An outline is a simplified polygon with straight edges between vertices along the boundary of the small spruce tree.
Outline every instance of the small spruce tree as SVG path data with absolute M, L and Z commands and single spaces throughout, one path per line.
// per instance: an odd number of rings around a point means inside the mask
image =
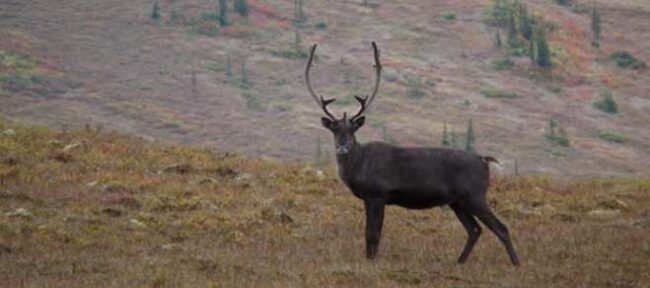
M 548 45 L 544 31 L 540 29 L 536 38 L 535 44 L 536 48 L 536 55 L 535 59 L 537 64 L 541 67 L 549 67 L 552 65 L 551 60 L 551 56 L 550 49 Z
M 231 59 L 229 54 L 226 55 L 225 73 L 228 80 L 231 80 L 233 77 L 232 66 Z
M 468 122 L 468 126 L 467 131 L 465 145 L 465 150 L 468 151 L 473 152 L 474 150 L 475 139 L 473 125 L 473 121 L 470 119 Z
M 244 60 L 241 65 L 241 84 L 246 87 L 250 84 L 248 76 L 248 72 L 246 68 L 246 61 Z
M 519 18 L 519 29 L 522 35 L 525 39 L 530 40 L 532 36 L 533 32 L 531 23 L 527 8 L 525 4 L 521 4 L 523 5 L 520 5 Z
M 234 10 L 242 16 L 245 17 L 247 17 L 249 12 L 249 7 L 247 1 L 248 0 L 235 0 L 234 5 Z
M 447 124 L 445 121 L 443 125 L 443 130 L 442 141 L 441 143 L 442 147 L 451 147 L 451 143 L 449 135 L 447 128 Z
M 153 20 L 159 20 L 161 16 L 160 11 L 160 7 L 158 1 L 156 1 L 153 6 L 152 10 L 151 17 Z
M 500 34 L 500 30 L 497 30 L 495 37 L 495 43 L 497 48 L 503 47 L 502 46 L 502 40 Z
M 218 21 L 219 19 L 220 26 L 227 26 L 230 24 L 228 20 L 227 11 L 227 0 L 219 0 L 219 4 L 218 8 L 219 16 Z
M 519 41 L 517 37 L 517 31 L 514 12 L 510 10 L 508 18 L 508 32 L 507 39 L 509 47 L 514 48 L 519 46 Z
M 592 45 L 595 47 L 599 47 L 600 45 L 601 29 L 601 22 L 600 15 L 597 9 L 595 7 L 592 11 L 591 18 L 591 26 L 593 34 L 593 38 Z

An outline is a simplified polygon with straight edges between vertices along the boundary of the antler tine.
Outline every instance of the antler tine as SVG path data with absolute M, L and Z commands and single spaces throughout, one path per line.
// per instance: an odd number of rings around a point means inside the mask
M 331 119 L 336 120 L 336 118 L 327 110 L 327 106 L 336 100 L 335 98 L 329 99 L 323 99 L 322 95 L 320 98 L 321 106 L 326 115 L 330 117 Z
M 380 52 L 375 42 L 373 40 L 372 44 L 374 52 L 375 65 L 374 65 L 376 72 L 376 76 L 375 85 L 373 89 L 372 94 L 363 98 L 355 95 L 356 100 L 361 104 L 361 108 L 355 116 L 351 118 L 351 121 L 362 115 L 363 113 L 372 102 L 376 96 L 378 92 L 381 77 L 381 73 L 382 67 L 380 61 Z
M 314 44 L 310 50 L 310 54 L 308 62 L 306 67 L 305 74 L 306 85 L 311 96 L 323 110 L 325 114 L 334 120 L 336 119 L 327 109 L 327 105 L 328 105 L 336 100 L 335 98 L 329 99 L 323 99 L 322 94 L 319 98 L 314 91 L 311 84 L 310 79 L 310 71 L 313 61 L 317 44 Z
M 368 96 L 364 97 L 359 97 L 361 96 L 354 95 L 355 99 L 361 104 L 361 108 L 360 109 L 354 116 L 350 118 L 350 121 L 352 121 L 356 119 L 358 117 L 362 115 L 367 106 L 366 101 L 368 100 Z

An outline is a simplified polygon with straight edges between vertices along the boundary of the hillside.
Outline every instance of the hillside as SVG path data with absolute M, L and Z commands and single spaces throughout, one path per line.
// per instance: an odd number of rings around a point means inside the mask
M 505 57 L 505 49 L 493 47 L 496 28 L 485 23 L 485 12 L 493 3 L 487 0 L 437 1 L 362 1 L 304 1 L 305 21 L 293 29 L 294 1 L 250 0 L 247 19 L 229 10 L 231 26 L 221 28 L 215 19 L 217 1 L 159 1 L 160 20 L 152 20 L 152 1 L 100 0 L 30 1 L 8 0 L 0 4 L 0 114 L 60 129 L 78 129 L 87 125 L 136 135 L 154 141 L 239 152 L 245 155 L 295 160 L 314 160 L 319 140 L 325 152 L 331 151 L 330 134 L 319 126 L 320 110 L 309 98 L 303 83 L 304 54 L 310 43 L 320 43 L 313 84 L 319 93 L 339 97 L 336 113 L 357 109 L 351 95 L 369 93 L 373 78 L 370 40 L 380 43 L 385 70 L 379 96 L 370 112 L 369 125 L 360 131 L 362 141 L 392 139 L 404 145 L 440 146 L 444 122 L 455 132 L 464 132 L 468 119 L 474 119 L 478 151 L 502 159 L 505 174 L 513 174 L 515 158 L 522 174 L 548 174 L 565 177 L 614 176 L 648 176 L 650 156 L 650 85 L 648 69 L 623 69 L 608 58 L 614 51 L 625 50 L 641 61 L 650 62 L 650 4 L 646 1 L 575 0 L 573 6 L 561 6 L 550 0 L 526 0 L 530 13 L 541 17 L 552 31 L 547 33 L 555 67 L 539 70 L 525 57 L 515 57 L 513 66 L 505 70 L 495 70 L 494 63 Z M 592 47 L 589 12 L 592 5 L 600 10 L 603 33 L 599 48 Z M 621 111 L 612 116 L 593 107 L 603 90 L 611 91 Z M 567 148 L 548 140 L 548 123 L 555 120 L 565 128 L 570 144 Z M 517 94 L 515 99 L 485 97 Z
M 228 153 L 212 152 L 201 149 L 147 143 L 137 138 L 92 130 L 61 132 L 0 120 L 0 287 L 224 287 L 395 287 L 399 286 L 444 287 L 647 287 L 650 283 L 650 245 L 650 180 L 594 180 L 571 183 L 558 183 L 545 178 L 495 178 L 488 199 L 510 230 L 523 265 L 513 268 L 497 238 L 486 230 L 466 265 L 454 263 L 467 236 L 450 209 L 411 211 L 388 207 L 380 256 L 376 262 L 364 259 L 363 205 L 334 178 L 331 167 L 320 171 L 308 165 L 246 158 Z

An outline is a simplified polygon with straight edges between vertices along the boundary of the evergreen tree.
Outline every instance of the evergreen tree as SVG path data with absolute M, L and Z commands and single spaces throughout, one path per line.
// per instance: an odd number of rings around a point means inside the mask
M 300 50 L 301 44 L 301 37 L 298 28 L 295 29 L 294 45 L 294 49 L 299 50 Z
M 242 16 L 245 17 L 247 17 L 249 12 L 249 8 L 247 2 L 247 0 L 235 0 L 234 5 L 234 10 Z
M 233 76 L 231 59 L 230 58 L 229 54 L 226 55 L 225 73 L 227 77 L 228 80 L 231 80 Z
M 449 135 L 450 141 L 450 147 L 453 148 L 457 148 L 458 146 L 457 135 L 454 129 L 453 127 Z
M 495 37 L 496 41 L 495 39 L 496 47 L 500 48 L 501 46 L 502 48 L 502 40 L 500 34 L 500 30 L 497 30 Z
M 319 135 L 317 135 L 316 144 L 316 159 L 315 159 L 318 164 L 322 163 L 322 147 L 321 140 Z
M 599 47 L 600 45 L 601 29 L 601 22 L 600 15 L 597 9 L 595 7 L 592 12 L 591 22 L 591 26 L 593 34 L 593 38 L 592 45 L 595 47 Z
M 527 8 L 525 4 L 521 4 L 520 6 L 519 15 L 519 29 L 521 33 L 525 39 L 530 40 L 532 36 L 533 32 L 531 23 Z
M 227 0 L 219 0 L 219 7 L 218 13 L 219 11 L 219 16 L 218 21 L 219 19 L 220 26 L 227 26 L 230 24 L 228 20 L 227 13 Z
M 549 48 L 544 31 L 540 29 L 536 38 L 535 44 L 536 48 L 536 55 L 535 59 L 537 64 L 541 67 L 549 67 L 552 65 L 551 60 L 550 48 Z
M 246 67 L 246 63 L 245 59 L 242 63 L 241 68 L 241 84 L 244 86 L 248 86 L 248 84 L 250 84 L 248 77 L 248 73 Z
M 161 16 L 160 14 L 160 10 L 159 3 L 156 1 L 153 6 L 152 11 L 151 18 L 155 20 L 159 20 Z
M 294 22 L 296 25 L 304 21 L 305 19 L 303 8 L 303 0 L 294 0 Z
M 535 61 L 535 44 L 536 38 L 533 34 L 530 41 L 529 40 L 528 55 L 532 63 L 536 62 Z
M 508 32 L 507 39 L 509 47 L 514 48 L 519 46 L 519 41 L 517 37 L 517 31 L 514 12 L 510 10 L 509 12 L 508 21 Z
M 443 127 L 442 144 L 441 142 L 442 147 L 450 147 L 451 145 L 451 140 L 450 142 L 449 134 L 447 128 L 447 124 L 448 123 L 444 122 Z
M 465 145 L 465 150 L 468 151 L 473 152 L 474 150 L 475 139 L 473 125 L 473 121 L 470 119 L 468 122 L 468 126 L 467 131 Z
M 548 133 L 548 137 L 554 138 L 556 136 L 555 131 L 555 127 L 556 129 L 557 124 L 555 120 L 552 119 L 548 121 L 549 129 Z

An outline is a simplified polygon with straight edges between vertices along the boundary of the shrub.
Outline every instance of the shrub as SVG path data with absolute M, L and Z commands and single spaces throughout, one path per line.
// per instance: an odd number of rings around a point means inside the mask
M 610 55 L 610 59 L 616 62 L 618 66 L 622 68 L 641 69 L 646 68 L 646 63 L 635 58 L 631 53 L 624 51 L 616 51 Z
M 420 78 L 416 76 L 412 76 L 414 77 L 409 77 L 405 80 L 407 80 L 408 89 L 407 92 L 407 96 L 413 98 L 421 98 L 425 96 L 426 96 L 426 94 L 422 89 L 422 82 Z
M 609 142 L 618 143 L 624 143 L 628 140 L 625 137 L 619 134 L 613 132 L 607 131 L 600 131 L 597 136 L 601 139 Z
M 159 3 L 156 1 L 153 6 L 152 10 L 151 17 L 153 20 L 159 20 L 161 16 L 160 11 Z
M 545 137 L 548 140 L 554 143 L 564 147 L 570 147 L 570 142 L 567 135 L 566 131 L 563 126 L 559 125 L 559 123 L 555 120 L 551 119 L 548 123 L 549 124 L 548 133 Z
M 498 71 L 511 69 L 514 65 L 514 62 L 509 58 L 504 58 L 502 59 L 495 59 L 491 61 L 491 65 L 493 69 L 498 70 Z
M 323 30 L 327 28 L 327 23 L 323 21 L 319 21 L 321 22 L 318 22 L 315 26 L 316 29 Z
M 489 87 L 485 87 L 481 88 L 480 93 L 484 95 L 484 96 L 488 98 L 503 99 L 513 99 L 518 97 L 517 93 L 504 91 L 491 86 Z
M 259 96 L 254 95 L 250 93 L 244 93 L 240 95 L 245 101 L 246 107 L 249 109 L 258 111 L 262 111 L 266 110 L 266 106 L 263 102 Z
M 448 12 L 443 13 L 442 18 L 448 21 L 452 21 L 456 19 L 456 16 L 455 12 L 450 11 L 446 11 Z
M 249 12 L 249 8 L 248 5 L 247 0 L 235 0 L 234 5 L 234 10 L 242 16 L 245 17 L 247 17 Z
M 570 6 L 572 1 L 570 0 L 554 0 L 555 3 L 559 5 L 566 6 Z
M 618 112 L 618 108 L 617 104 L 613 98 L 611 91 L 607 90 L 603 90 L 601 93 L 601 98 L 600 100 L 593 103 L 593 106 L 598 109 L 604 112 L 611 114 L 617 114 Z
M 305 51 L 301 50 L 303 49 L 290 48 L 290 49 L 283 50 L 279 52 L 277 52 L 273 53 L 277 56 L 289 59 L 301 59 L 308 58 L 309 54 Z

